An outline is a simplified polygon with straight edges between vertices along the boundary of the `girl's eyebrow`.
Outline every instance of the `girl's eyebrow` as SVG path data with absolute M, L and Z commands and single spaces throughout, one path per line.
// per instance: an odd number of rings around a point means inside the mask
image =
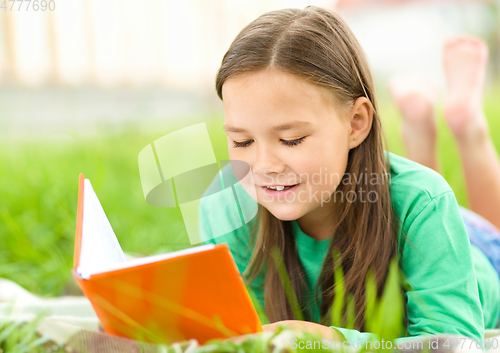
M 305 126 L 310 125 L 311 125 L 311 123 L 306 121 L 294 121 L 292 122 L 283 124 L 270 128 L 270 131 L 274 132 L 288 130 Z M 224 130 L 228 132 L 233 132 L 237 133 L 242 132 L 247 132 L 245 129 L 234 127 L 228 125 L 224 125 Z

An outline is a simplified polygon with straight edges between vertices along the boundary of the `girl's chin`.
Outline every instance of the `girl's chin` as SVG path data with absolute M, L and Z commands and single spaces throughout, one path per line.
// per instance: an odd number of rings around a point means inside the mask
M 303 216 L 303 212 L 302 212 L 295 207 L 281 207 L 278 205 L 279 206 L 269 207 L 263 206 L 267 208 L 266 209 L 278 219 L 284 221 L 290 221 L 298 219 Z

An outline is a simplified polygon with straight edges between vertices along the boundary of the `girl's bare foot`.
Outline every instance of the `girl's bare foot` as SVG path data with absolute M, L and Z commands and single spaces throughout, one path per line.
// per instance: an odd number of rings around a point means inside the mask
M 399 76 L 390 80 L 389 85 L 389 89 L 403 117 L 402 128 L 401 132 L 405 145 L 407 158 L 438 171 L 438 165 L 436 151 L 436 126 L 434 112 L 434 108 L 435 102 L 438 92 L 437 84 L 428 79 L 410 76 Z
M 487 124 L 482 107 L 482 96 L 488 57 L 488 49 L 486 43 L 480 39 L 468 36 L 459 36 L 447 41 L 444 46 L 444 67 L 448 88 L 445 101 L 445 119 L 453 132 L 457 141 L 463 166 L 470 209 L 485 218 L 500 229 L 500 159 L 490 138 Z
M 474 139 L 483 138 L 487 130 L 487 125 L 482 108 L 482 97 L 488 58 L 488 48 L 485 42 L 479 38 L 468 36 L 458 36 L 450 39 L 445 42 L 443 56 L 444 69 L 447 86 L 444 109 L 444 116 L 450 128 L 459 142 L 464 139 Z

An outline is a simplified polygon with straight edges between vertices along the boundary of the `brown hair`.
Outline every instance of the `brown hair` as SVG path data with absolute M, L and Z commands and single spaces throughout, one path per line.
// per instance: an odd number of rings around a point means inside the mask
M 363 142 L 349 151 L 347 168 L 343 180 L 335 190 L 345 196 L 349 191 L 357 194 L 373 192 L 378 196 L 376 202 L 334 202 L 340 218 L 332 232 L 332 238 L 315 291 L 315 299 L 320 285 L 322 292 L 320 310 L 322 323 L 330 322 L 330 310 L 334 295 L 334 263 L 332 252 L 334 248 L 340 249 L 344 278 L 345 294 L 352 294 L 356 311 L 355 328 L 364 332 L 365 318 L 365 279 L 369 268 L 373 268 L 377 285 L 377 295 L 381 295 L 386 280 L 391 259 L 396 255 L 399 223 L 392 207 L 389 189 L 389 163 L 384 154 L 381 124 L 375 99 L 374 87 L 368 63 L 361 47 L 344 21 L 334 13 L 318 7 L 309 6 L 304 9 L 285 9 L 266 13 L 247 25 L 237 36 L 224 56 L 216 78 L 216 90 L 222 101 L 222 86 L 229 77 L 271 68 L 295 75 L 329 90 L 342 106 L 351 106 L 358 97 L 366 97 L 372 104 L 374 113 L 371 130 Z M 276 246 L 281 253 L 295 293 L 300 300 L 305 294 L 306 286 L 304 270 L 297 253 L 292 222 L 279 220 L 259 204 L 257 234 L 253 233 L 255 245 L 249 265 L 245 271 L 244 278 L 250 283 L 265 267 L 265 310 L 271 322 L 294 318 L 269 250 Z M 356 178 L 367 172 L 379 175 L 379 182 L 373 184 L 359 177 L 359 183 L 344 183 L 344 179 L 350 175 Z M 343 312 L 346 319 L 346 307 Z

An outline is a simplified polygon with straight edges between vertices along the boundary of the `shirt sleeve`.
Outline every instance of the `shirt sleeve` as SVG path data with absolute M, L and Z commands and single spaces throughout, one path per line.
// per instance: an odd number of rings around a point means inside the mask
M 408 217 L 404 225 L 407 230 L 407 240 L 403 238 L 404 244 L 401 256 L 401 269 L 405 276 L 403 283 L 411 286 L 405 293 L 409 318 L 408 337 L 397 338 L 395 343 L 435 334 L 454 334 L 474 338 L 482 339 L 484 335 L 483 313 L 480 302 L 475 271 L 473 265 L 470 243 L 453 191 L 447 191 L 429 200 L 414 217 Z M 347 341 L 369 340 L 370 333 L 330 326 L 343 334 Z

